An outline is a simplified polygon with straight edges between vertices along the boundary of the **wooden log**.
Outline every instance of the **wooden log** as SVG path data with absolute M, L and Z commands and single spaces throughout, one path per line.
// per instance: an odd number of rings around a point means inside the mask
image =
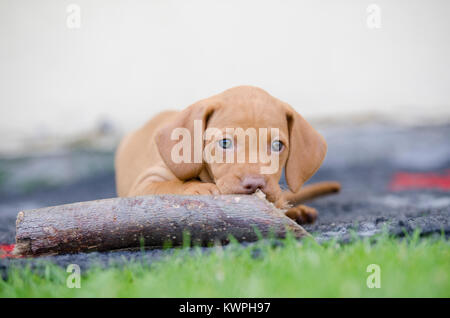
M 19 212 L 16 223 L 16 255 L 48 255 L 94 251 L 146 247 L 160 247 L 169 242 L 174 246 L 183 244 L 183 236 L 188 232 L 192 243 L 204 245 L 215 243 L 227 244 L 231 235 L 240 242 L 256 241 L 261 236 L 265 237 L 272 235 L 279 238 L 284 237 L 289 230 L 297 239 L 308 234 L 305 230 L 278 210 L 270 202 L 253 195 L 228 195 L 212 196 L 202 195 L 190 196 L 168 195 L 153 195 L 130 198 L 116 198 L 76 203 Z

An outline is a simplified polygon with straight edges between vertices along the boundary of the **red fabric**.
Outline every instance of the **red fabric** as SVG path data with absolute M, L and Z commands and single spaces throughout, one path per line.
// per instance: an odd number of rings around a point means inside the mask
M 447 170 L 444 174 L 432 173 L 419 173 L 397 172 L 393 177 L 389 185 L 389 189 L 393 191 L 397 191 L 415 189 L 433 189 L 450 190 L 450 170 Z
M 0 245 L 0 258 L 7 258 L 18 257 L 11 254 L 13 250 L 15 245 L 14 244 L 10 244 L 8 245 Z

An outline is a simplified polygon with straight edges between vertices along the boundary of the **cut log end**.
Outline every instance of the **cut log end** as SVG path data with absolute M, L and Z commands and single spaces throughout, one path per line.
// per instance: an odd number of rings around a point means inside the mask
M 32 254 L 31 245 L 31 241 L 29 240 L 23 240 L 25 241 L 16 242 L 16 243 L 12 252 L 12 255 L 17 256 L 33 255 Z

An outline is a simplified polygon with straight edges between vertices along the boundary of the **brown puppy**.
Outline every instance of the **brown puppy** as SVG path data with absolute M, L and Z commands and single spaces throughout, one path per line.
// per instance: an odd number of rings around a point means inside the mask
M 267 199 L 279 207 L 285 208 L 288 202 L 296 202 L 339 190 L 339 183 L 322 183 L 299 189 L 314 174 L 324 160 L 327 148 L 324 138 L 315 130 L 290 106 L 256 87 L 240 86 L 200 101 L 180 112 L 176 111 L 163 112 L 152 119 L 140 129 L 127 136 L 121 143 L 116 154 L 116 179 L 118 196 L 134 196 L 152 194 L 249 194 L 259 189 L 266 194 Z M 300 223 L 310 223 L 316 219 L 317 213 L 314 209 L 300 205 L 289 210 L 286 214 Z M 284 167 L 287 184 L 291 191 L 282 191 L 278 184 Z M 223 160 L 205 160 L 206 154 Z M 213 130 L 214 133 L 208 136 L 208 132 Z

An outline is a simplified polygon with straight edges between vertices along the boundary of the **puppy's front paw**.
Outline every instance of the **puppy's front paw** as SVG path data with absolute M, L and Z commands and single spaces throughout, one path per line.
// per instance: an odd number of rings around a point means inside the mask
M 185 184 L 185 187 L 183 191 L 183 194 L 188 195 L 219 195 L 220 193 L 219 189 L 218 188 L 215 184 L 211 183 L 203 183 L 199 182 L 189 183 L 189 182 Z
M 303 205 L 298 205 L 288 210 L 285 214 L 287 216 L 295 221 L 299 224 L 310 224 L 314 223 L 317 218 L 318 214 L 317 210 L 313 208 Z

